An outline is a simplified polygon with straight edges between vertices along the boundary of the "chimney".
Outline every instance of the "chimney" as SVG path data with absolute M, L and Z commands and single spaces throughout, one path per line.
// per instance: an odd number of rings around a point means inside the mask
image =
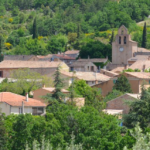
M 22 100 L 22 114 L 24 114 L 24 102 Z
M 26 100 L 28 103 L 28 93 L 26 93 Z
M 95 80 L 95 84 L 98 84 L 98 80 Z
M 146 67 L 145 63 L 143 66 L 143 73 Z

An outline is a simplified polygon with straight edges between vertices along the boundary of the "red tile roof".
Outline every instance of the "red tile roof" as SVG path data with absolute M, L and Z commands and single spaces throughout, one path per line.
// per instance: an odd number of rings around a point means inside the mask
M 27 107 L 46 107 L 46 104 L 45 104 L 38 100 L 32 98 L 28 98 L 28 101 L 26 101 L 26 97 L 24 96 L 23 96 L 9 92 L 1 92 L 0 95 L 0 102 L 4 102 L 12 106 L 22 106 L 22 102 L 24 102 L 24 106 Z
M 53 54 L 56 56 L 63 59 L 75 60 L 76 59 L 67 55 L 61 54 Z

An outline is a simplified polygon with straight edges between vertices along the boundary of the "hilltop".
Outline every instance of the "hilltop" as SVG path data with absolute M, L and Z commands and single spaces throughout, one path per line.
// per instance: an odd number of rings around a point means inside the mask
M 7 54 L 26 54 L 45 55 L 49 53 L 57 53 L 60 51 L 64 51 L 67 49 L 82 49 L 82 46 L 86 45 L 88 42 L 97 40 L 102 42 L 108 44 L 110 39 L 112 30 L 116 31 L 123 23 L 133 35 L 133 39 L 139 42 L 139 46 L 140 44 L 141 28 L 135 24 L 144 20 L 150 15 L 150 1 L 141 2 L 140 0 L 136 0 L 132 1 L 128 0 L 115 1 L 109 0 L 66 0 L 68 1 L 60 0 L 41 0 L 43 1 L 37 0 L 6 0 L 1 0 L 0 11 L 0 32 L 3 38 L 3 52 Z M 32 39 L 33 29 L 33 22 L 36 17 L 37 25 L 38 39 Z M 142 23 L 138 23 L 138 25 L 143 25 Z

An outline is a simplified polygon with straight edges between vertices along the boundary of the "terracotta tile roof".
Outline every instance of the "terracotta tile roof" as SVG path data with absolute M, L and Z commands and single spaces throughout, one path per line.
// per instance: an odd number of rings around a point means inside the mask
M 0 62 L 0 68 L 55 68 L 64 63 L 65 62 L 56 62 L 52 61 L 54 62 L 44 61 L 4 61 Z
M 53 55 L 51 54 L 49 54 L 45 56 L 39 55 L 37 55 L 37 59 L 38 57 L 40 61 L 41 60 L 47 61 L 45 60 L 50 61 Z
M 125 68 L 124 66 L 119 66 L 121 67 L 117 67 L 114 69 L 110 71 L 117 73 L 115 72 L 119 72 L 118 73 L 123 71 Z
M 143 60 L 148 60 L 150 57 L 150 55 L 136 55 L 136 56 L 129 59 L 128 60 L 128 61 L 132 61 Z
M 95 62 L 99 63 L 103 62 L 104 63 L 109 59 L 105 58 L 90 58 L 92 59 L 88 58 L 90 59 L 79 59 L 76 61 L 81 62 L 90 62 L 97 63 Z
M 54 56 L 56 56 L 61 59 L 74 60 L 76 59 L 67 55 L 61 54 L 54 54 Z
M 96 65 L 89 61 L 76 61 L 74 62 L 69 66 L 72 67 L 84 67 L 85 66 L 89 63 L 91 63 L 95 66 Z
M 32 58 L 33 56 L 34 58 L 34 55 L 4 55 L 4 60 L 15 60 L 20 61 L 18 60 L 26 61 Z M 36 57 L 37 56 L 35 56 L 35 57 Z
M 142 71 L 145 67 L 145 69 L 149 69 L 150 67 L 150 60 L 139 60 L 137 61 L 130 66 L 129 68 L 134 69 L 132 70 L 136 69 L 140 69 Z
M 142 72 L 125 72 L 124 74 L 130 75 L 137 78 L 142 79 L 150 79 L 150 73 Z
M 136 51 L 141 52 L 150 52 L 150 50 L 144 48 L 138 47 L 138 50 Z
M 79 50 L 69 50 L 64 53 L 66 54 L 78 54 L 79 52 Z
M 101 73 L 106 75 L 112 77 L 118 76 L 119 74 L 114 72 L 103 69 L 101 69 L 100 72 Z
M 43 87 L 45 88 L 41 88 L 50 92 L 52 92 L 56 89 L 52 87 Z M 69 93 L 69 91 L 64 89 L 62 89 L 62 92 L 67 93 Z
M 74 73 L 74 77 L 75 77 L 79 79 L 82 79 L 86 81 L 96 81 L 94 80 L 101 81 L 106 81 L 110 79 L 110 77 L 100 73 L 88 72 L 76 72 Z M 73 72 L 63 72 L 61 71 L 62 74 L 68 76 L 68 77 L 72 77 L 73 76 Z
M 30 98 L 28 98 L 28 102 L 27 103 L 26 98 L 27 97 L 23 96 L 9 92 L 1 92 L 0 95 L 0 102 L 4 102 L 12 106 L 22 106 L 22 102 L 24 102 L 24 106 L 27 107 L 27 106 L 30 107 L 46 107 L 46 104 L 42 103 L 41 101 Z

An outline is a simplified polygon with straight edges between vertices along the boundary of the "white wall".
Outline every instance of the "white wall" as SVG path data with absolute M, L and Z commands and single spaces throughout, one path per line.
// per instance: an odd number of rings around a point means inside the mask
M 11 113 L 15 114 L 19 114 L 19 107 L 13 106 L 11 108 Z M 24 107 L 24 113 L 31 113 L 32 115 L 32 107 Z M 20 106 L 20 108 L 21 108 L 21 107 Z
M 2 102 L 1 101 L 0 106 L 1 112 L 7 114 L 5 115 L 10 115 L 10 108 L 11 106 L 6 103 Z
M 0 102 L 0 108 L 2 113 L 5 113 L 6 116 L 12 114 L 19 114 L 19 107 L 15 106 L 11 106 L 4 102 Z M 24 107 L 24 113 L 31 113 L 32 115 L 32 107 Z M 44 114 L 46 111 L 46 107 L 44 110 Z

